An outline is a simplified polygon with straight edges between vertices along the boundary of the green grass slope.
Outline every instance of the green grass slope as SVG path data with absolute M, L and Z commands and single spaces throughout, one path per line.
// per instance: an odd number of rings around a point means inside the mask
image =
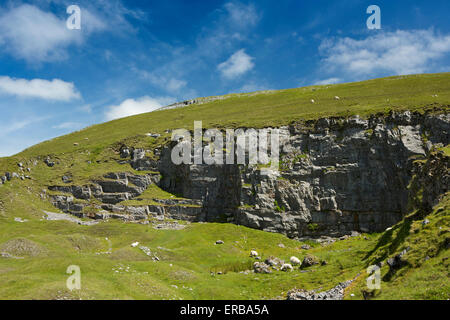
M 158 111 L 125 118 L 93 126 L 83 130 L 39 144 L 24 151 L 19 155 L 29 157 L 39 155 L 68 153 L 72 151 L 85 151 L 98 152 L 105 147 L 131 137 L 137 137 L 149 132 L 163 134 L 166 129 L 188 128 L 192 129 L 194 120 L 202 120 L 204 128 L 219 127 L 258 127 L 282 125 L 300 120 L 315 119 L 327 116 L 346 116 L 356 114 L 363 116 L 380 112 L 387 112 L 391 110 L 421 110 L 433 106 L 450 106 L 450 73 L 441 73 L 391 77 L 352 83 L 307 87 L 284 90 L 227 95 L 223 99 L 199 105 L 193 105 L 183 108 Z M 335 101 L 335 95 L 341 99 Z M 311 103 L 311 99 L 315 99 L 315 103 Z
M 169 137 L 165 129 L 192 128 L 194 120 L 203 120 L 204 127 L 272 126 L 327 116 L 368 115 L 373 113 L 407 109 L 421 111 L 436 107 L 443 109 L 450 105 L 450 73 L 385 78 L 354 83 L 225 96 L 222 100 L 178 109 L 158 111 L 101 124 L 36 145 L 12 157 L 0 158 L 0 172 L 18 172 L 18 161 L 31 168 L 30 179 L 15 179 L 0 187 L 0 251 L 10 256 L 0 256 L 0 299 L 266 299 L 285 298 L 286 292 L 293 288 L 327 290 L 361 272 L 360 277 L 349 291 L 346 298 L 361 298 L 367 265 L 399 252 L 406 244 L 417 249 L 410 252 L 411 265 L 384 282 L 381 292 L 374 293 L 375 298 L 445 298 L 448 291 L 448 250 L 437 249 L 448 231 L 448 202 L 444 203 L 445 211 L 436 211 L 429 219 L 431 223 L 421 229 L 418 219 L 408 219 L 394 227 L 391 233 L 363 235 L 324 246 L 316 244 L 309 250 L 301 250 L 302 243 L 277 234 L 263 232 L 229 224 L 190 224 L 183 230 L 156 230 L 152 226 L 114 221 L 102 222 L 93 226 L 84 226 L 62 221 L 47 221 L 42 218 L 43 210 L 58 211 L 40 194 L 50 185 L 61 184 L 62 175 L 71 175 L 75 184 L 81 184 L 110 171 L 129 171 L 135 174 L 146 174 L 118 164 L 120 143 L 152 149 L 166 143 Z M 314 266 L 302 271 L 297 269 L 291 273 L 277 272 L 268 275 L 239 273 L 251 268 L 250 250 L 257 250 L 263 259 L 273 255 L 288 261 L 292 255 L 302 259 L 308 252 L 329 263 L 323 266 Z M 79 265 L 82 273 L 82 291 L 71 292 L 66 289 L 66 270 L 69 265 Z M 155 263 L 139 249 L 130 247 L 135 240 L 150 248 L 161 260 Z M 167 198 L 173 196 L 155 187 L 150 189 L 142 196 L 150 200 L 154 197 Z M 42 161 L 48 154 L 57 165 L 49 169 Z M 418 254 L 432 249 L 426 262 Z M 163 134 L 158 139 L 145 136 L 148 132 Z M 224 245 L 215 245 L 215 240 L 224 240 Z M 414 291 L 415 284 L 422 284 L 421 289 Z M 28 219 L 20 223 L 15 218 Z M 110 249 L 112 254 L 103 254 Z
M 381 275 L 381 286 L 379 290 L 368 290 L 366 286 L 367 273 L 363 274 L 347 292 L 347 297 L 353 299 L 361 299 L 365 298 L 376 299 L 437 299 L 446 300 L 450 299 L 450 253 L 448 249 L 450 245 L 450 192 L 446 195 L 430 214 L 424 217 L 420 212 L 415 211 L 389 230 L 380 235 L 374 248 L 368 252 L 365 259 L 367 266 L 382 262 Z M 391 270 L 385 262 L 387 258 L 397 255 L 407 248 L 408 252 L 402 258 L 404 265 L 397 270 Z M 424 223 L 425 219 L 429 223 Z
M 92 226 L 85 226 L 63 221 L 42 221 L 42 209 L 51 210 L 50 205 L 44 200 L 39 200 L 33 195 L 36 190 L 30 185 L 28 189 L 12 183 L 0 189 L 0 198 L 12 201 L 3 201 L 0 213 L 0 252 L 11 253 L 15 258 L 0 258 L 0 299 L 284 299 L 288 290 L 295 287 L 309 289 L 329 289 L 341 281 L 351 279 L 364 266 L 362 260 L 367 251 L 375 244 L 376 236 L 368 236 L 367 241 L 361 236 L 325 247 L 316 244 L 309 250 L 300 249 L 303 243 L 289 239 L 282 235 L 264 232 L 230 224 L 189 224 L 184 230 L 156 230 L 152 226 L 114 221 L 105 222 Z M 239 272 L 250 269 L 254 260 L 249 257 L 250 250 L 257 250 L 263 259 L 273 255 L 287 261 L 293 254 L 301 259 L 309 252 L 328 262 L 327 266 L 314 266 L 303 272 L 297 269 L 290 273 L 279 271 L 272 274 L 245 274 Z M 68 276 L 65 272 L 69 265 L 78 265 L 81 270 L 82 290 L 70 292 L 65 286 Z M 150 248 L 161 260 L 155 263 L 138 248 L 132 248 L 131 244 L 136 241 Z M 13 217 L 20 217 L 28 222 L 16 222 Z M 218 239 L 225 241 L 223 245 L 214 245 Z M 111 249 L 111 254 L 99 254 Z

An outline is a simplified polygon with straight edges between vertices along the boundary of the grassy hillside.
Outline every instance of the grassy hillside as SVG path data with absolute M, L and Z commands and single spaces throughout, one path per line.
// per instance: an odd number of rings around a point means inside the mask
M 361 272 L 360 277 L 347 292 L 347 298 L 363 298 L 366 266 L 398 253 L 406 246 L 414 248 L 409 253 L 410 266 L 384 280 L 382 291 L 373 293 L 375 298 L 448 298 L 448 250 L 439 249 L 449 230 L 449 205 L 448 196 L 429 218 L 431 223 L 421 229 L 421 219 L 413 215 L 384 234 L 366 234 L 324 246 L 312 242 L 310 250 L 301 249 L 302 243 L 277 234 L 263 232 L 229 224 L 189 224 L 183 230 L 156 230 L 152 224 L 148 225 L 110 221 L 91 226 L 84 226 L 69 222 L 43 220 L 43 210 L 57 211 L 40 193 L 50 185 L 61 184 L 62 175 L 71 175 L 74 184 L 81 184 L 110 171 L 129 171 L 135 174 L 146 174 L 116 163 L 119 158 L 117 151 L 121 143 L 153 149 L 169 141 L 166 129 L 192 128 L 194 120 L 202 120 L 204 127 L 272 126 L 327 116 L 369 115 L 374 113 L 408 109 L 422 111 L 436 107 L 444 109 L 450 105 L 450 73 L 394 77 L 353 83 L 231 95 L 212 102 L 178 109 L 157 111 L 101 124 L 39 144 L 9 158 L 0 158 L 0 172 L 18 172 L 18 161 L 31 168 L 30 179 L 15 179 L 0 187 L 0 252 L 11 256 L 0 258 L 0 299 L 78 299 L 266 299 L 285 298 L 286 291 L 295 288 L 327 290 Z M 240 273 L 251 268 L 250 250 L 257 250 L 263 259 L 273 255 L 287 261 L 293 255 L 302 259 L 308 252 L 329 263 L 301 271 L 297 269 L 293 273 L 276 272 L 270 275 Z M 70 293 L 65 286 L 68 265 L 80 265 L 82 274 L 82 291 Z M 167 198 L 173 196 L 154 186 L 143 193 L 142 198 Z M 146 246 L 161 259 L 153 262 L 141 249 L 130 247 L 135 240 Z M 48 154 L 56 164 L 51 169 L 42 161 Z M 148 132 L 163 134 L 158 139 L 145 136 Z M 214 245 L 218 239 L 225 241 L 224 245 Z M 383 277 L 389 271 L 383 266 Z M 15 218 L 28 219 L 21 223 Z M 448 146 L 442 149 L 448 154 Z
M 0 199 L 13 199 L 3 202 L 0 214 L 0 252 L 7 252 L 17 258 L 0 258 L 0 299 L 227 299 L 284 299 L 286 292 L 294 287 L 312 289 L 322 287 L 327 290 L 339 282 L 352 278 L 363 266 L 362 257 L 375 244 L 376 236 L 369 236 L 365 241 L 362 236 L 325 247 L 310 243 L 314 247 L 310 250 L 301 249 L 302 243 L 278 234 L 264 232 L 229 224 L 189 224 L 184 230 L 155 230 L 152 226 L 115 221 L 103 222 L 94 226 L 82 226 L 70 222 L 41 220 L 43 209 L 53 210 L 50 205 L 34 196 L 35 190 L 31 185 L 28 190 L 12 183 L 0 188 Z M 288 261 L 292 255 L 302 258 L 309 252 L 327 261 L 328 265 L 309 268 L 306 272 L 297 271 L 289 273 L 279 271 L 272 274 L 244 274 L 238 272 L 250 269 L 253 261 L 249 256 L 250 250 L 257 250 L 263 259 L 273 255 Z M 71 292 L 66 289 L 65 283 L 68 276 L 65 272 L 69 265 L 80 265 L 82 276 L 82 291 Z M 161 260 L 155 263 L 138 248 L 132 248 L 131 244 L 136 241 L 150 248 Z M 14 216 L 29 220 L 23 223 L 14 221 Z M 223 245 L 214 245 L 218 239 L 225 241 Z M 97 254 L 111 249 L 112 254 Z
M 292 89 L 228 95 L 223 99 L 199 105 L 193 105 L 183 108 L 159 111 L 125 118 L 94 126 L 80 131 L 39 144 L 24 151 L 19 155 L 27 157 L 38 155 L 68 153 L 72 151 L 96 151 L 129 137 L 141 136 L 148 132 L 164 134 L 165 129 L 187 128 L 192 129 L 194 120 L 202 120 L 204 128 L 219 127 L 260 127 L 287 124 L 298 120 L 315 119 L 326 116 L 343 116 L 357 114 L 362 116 L 379 112 L 387 112 L 391 110 L 420 110 L 434 106 L 450 106 L 450 72 L 439 74 L 430 74 L 392 77 L 352 83 L 307 87 Z M 334 100 L 337 95 L 340 99 Z
M 434 208 L 433 212 L 425 217 L 416 211 L 412 213 L 399 223 L 380 235 L 374 248 L 368 252 L 364 259 L 367 266 L 382 262 L 381 275 L 382 282 L 380 290 L 366 290 L 366 279 L 367 275 L 365 272 L 347 291 L 347 297 L 353 299 L 363 299 L 365 294 L 368 298 L 377 299 L 440 299 L 445 300 L 450 299 L 450 251 L 448 250 L 450 243 L 450 193 L 448 193 L 440 203 Z M 401 258 L 405 261 L 403 267 L 393 272 L 385 262 L 387 258 L 397 255 L 406 249 L 409 251 Z

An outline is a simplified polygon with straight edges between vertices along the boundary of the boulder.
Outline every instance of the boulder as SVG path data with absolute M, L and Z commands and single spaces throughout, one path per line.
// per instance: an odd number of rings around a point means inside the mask
M 301 265 L 301 268 L 306 268 L 315 265 L 319 264 L 320 261 L 319 258 L 315 257 L 314 255 L 309 254 L 305 256 Z
M 268 274 L 272 273 L 269 266 L 266 264 L 262 262 L 255 262 L 253 265 L 253 269 L 255 273 L 259 273 Z
M 399 269 L 404 266 L 407 262 L 404 258 L 404 256 L 410 249 L 409 247 L 405 249 L 398 254 L 388 259 L 386 262 L 390 268 L 391 271 L 395 271 L 395 270 Z
M 263 262 L 273 268 L 277 268 L 282 266 L 284 263 L 284 261 L 278 258 L 274 257 L 269 257 Z

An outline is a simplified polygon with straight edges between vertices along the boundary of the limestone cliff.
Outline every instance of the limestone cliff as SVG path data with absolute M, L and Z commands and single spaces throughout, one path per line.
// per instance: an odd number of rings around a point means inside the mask
M 159 160 L 147 158 L 144 151 L 128 146 L 122 148 L 123 163 L 129 163 L 135 170 L 150 170 L 160 172 L 161 176 L 146 176 L 142 177 L 114 174 L 106 175 L 107 181 L 93 181 L 91 185 L 80 187 L 75 190 L 62 190 L 56 186 L 52 189 L 71 193 L 75 198 L 82 199 L 93 197 L 104 204 L 96 206 L 104 210 L 91 216 L 96 218 L 115 217 L 143 219 L 150 215 L 196 221 L 209 221 L 230 222 L 268 231 L 282 233 L 292 237 L 316 236 L 325 235 L 337 236 L 348 234 L 352 231 L 378 232 L 398 222 L 407 211 L 410 200 L 408 187 L 414 173 L 418 171 L 415 161 L 426 158 L 434 148 L 449 145 L 450 114 L 445 111 L 438 113 L 392 113 L 388 115 L 374 115 L 365 120 L 357 116 L 348 118 L 336 117 L 298 123 L 280 128 L 280 171 L 275 171 L 260 166 L 238 165 L 174 165 L 170 159 L 172 144 L 158 150 Z M 153 182 L 164 190 L 180 196 L 186 199 L 161 200 L 155 199 L 155 203 L 138 206 L 124 206 L 119 203 L 124 200 L 137 198 Z M 53 195 L 53 203 L 65 211 L 73 213 L 73 199 Z M 448 190 L 448 179 L 440 180 L 438 188 L 428 187 L 433 198 Z M 448 170 L 448 160 L 440 172 Z M 82 215 L 82 207 L 75 211 Z

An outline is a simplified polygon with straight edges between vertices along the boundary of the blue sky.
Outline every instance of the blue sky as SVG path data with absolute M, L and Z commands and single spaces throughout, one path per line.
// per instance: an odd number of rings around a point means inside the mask
M 291 88 L 315 84 L 347 82 L 391 75 L 450 71 L 450 26 L 448 19 L 450 4 L 447 0 L 419 1 L 402 0 L 376 1 L 350 0 L 329 1 L 321 0 L 196 1 L 69 0 L 0 1 L 0 105 L 2 124 L 0 131 L 0 156 L 12 155 L 38 142 L 118 117 L 149 111 L 174 102 L 197 97 L 258 90 Z M 81 8 L 81 30 L 68 30 L 66 8 L 74 3 Z M 373 4 L 381 8 L 381 30 L 369 30 L 366 25 L 368 6 Z

